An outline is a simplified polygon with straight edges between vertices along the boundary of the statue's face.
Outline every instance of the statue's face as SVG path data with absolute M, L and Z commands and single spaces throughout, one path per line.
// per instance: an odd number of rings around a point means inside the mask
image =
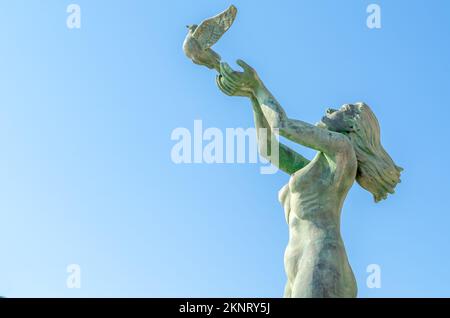
M 318 127 L 325 128 L 329 130 L 338 132 L 343 133 L 354 131 L 354 126 L 353 128 L 355 118 L 358 113 L 357 107 L 352 104 L 345 104 L 338 110 L 329 108 L 326 112 L 326 116 L 322 117 L 321 121 L 317 125 Z

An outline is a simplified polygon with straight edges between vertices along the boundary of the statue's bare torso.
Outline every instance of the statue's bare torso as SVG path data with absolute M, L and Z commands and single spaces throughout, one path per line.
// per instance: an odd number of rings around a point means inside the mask
M 279 191 L 279 198 L 285 210 L 285 214 L 289 229 L 289 242 L 285 252 L 285 268 L 288 279 L 285 290 L 285 297 L 356 297 L 356 282 L 347 258 L 340 232 L 340 215 L 344 200 L 355 178 L 357 166 L 356 158 L 353 150 L 349 150 L 340 157 L 333 158 L 320 152 L 316 156 L 309 164 L 292 175 L 288 184 Z

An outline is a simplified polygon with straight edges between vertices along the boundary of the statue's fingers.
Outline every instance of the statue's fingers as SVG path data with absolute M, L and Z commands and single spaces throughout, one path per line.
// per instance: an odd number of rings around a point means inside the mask
M 227 75 L 232 73 L 233 71 L 230 66 L 226 62 L 222 62 L 221 64 L 220 62 L 220 73 L 223 75 Z
M 228 64 L 224 62 L 225 63 L 221 63 L 220 68 L 220 72 L 223 76 L 232 81 L 235 82 L 235 85 L 239 84 L 237 83 L 239 79 L 238 80 L 238 75 Z
M 233 71 L 231 74 L 229 73 L 224 72 L 222 81 L 223 80 L 230 84 L 231 85 L 235 88 L 239 86 L 240 85 L 240 81 L 236 74 L 237 73 Z
M 216 83 L 220 90 L 227 95 L 232 96 L 232 93 L 223 85 L 222 80 L 221 82 L 222 77 L 221 75 L 217 75 L 216 78 Z
M 239 59 L 235 62 L 245 70 L 243 71 L 254 72 L 254 69 L 244 61 L 240 59 Z
M 229 87 L 234 90 L 238 87 L 239 84 L 230 77 L 226 75 L 223 75 L 221 79 L 222 83 L 223 83 L 228 87 Z
M 236 87 L 239 87 L 237 86 L 241 85 L 241 81 L 236 73 L 237 72 L 233 72 L 230 76 L 230 74 L 224 74 L 224 79 L 231 84 Z
M 228 95 L 229 95 L 228 92 L 223 86 L 221 82 L 221 75 L 217 75 L 216 78 L 216 84 L 222 92 Z
M 230 92 L 234 93 L 236 90 L 236 86 L 225 77 L 224 77 L 220 80 L 222 84 L 229 92 Z

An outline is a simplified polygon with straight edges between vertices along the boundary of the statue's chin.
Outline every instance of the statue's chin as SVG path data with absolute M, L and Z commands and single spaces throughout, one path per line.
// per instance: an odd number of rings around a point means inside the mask
M 321 121 L 320 121 L 316 123 L 315 126 L 320 128 L 327 129 L 327 128 L 326 124 Z

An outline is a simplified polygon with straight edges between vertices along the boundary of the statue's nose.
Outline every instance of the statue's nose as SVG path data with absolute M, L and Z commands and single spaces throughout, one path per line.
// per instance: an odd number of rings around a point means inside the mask
M 329 108 L 326 110 L 327 114 L 331 114 L 337 111 L 335 110 L 337 109 Z

